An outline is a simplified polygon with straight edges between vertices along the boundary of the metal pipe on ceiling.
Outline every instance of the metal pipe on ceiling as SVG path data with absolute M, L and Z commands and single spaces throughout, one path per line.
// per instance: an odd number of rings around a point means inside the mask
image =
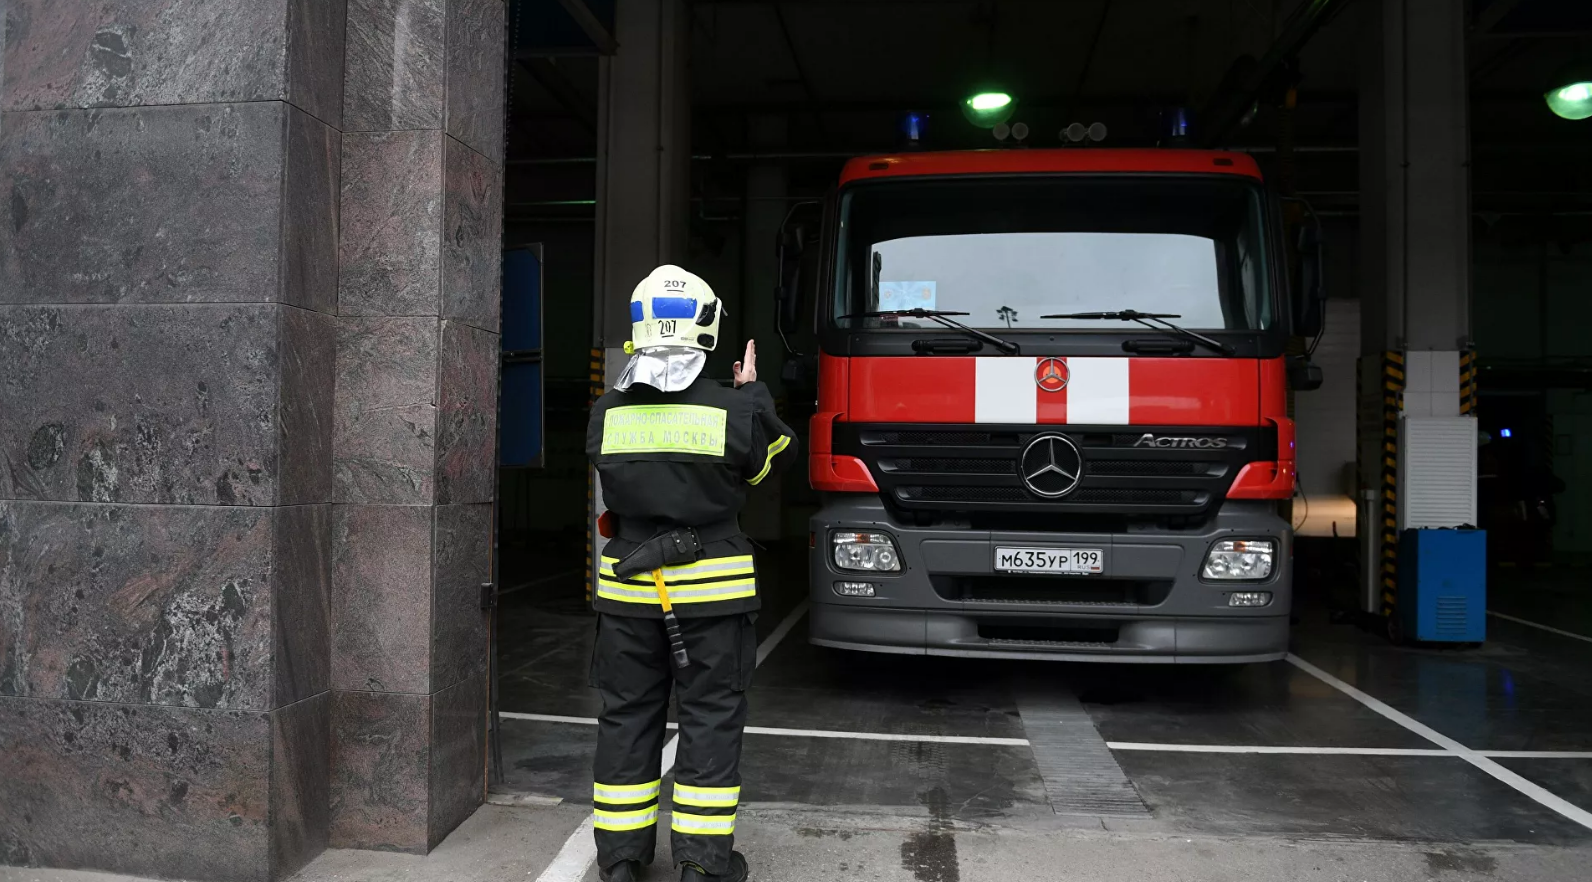
M 1247 56 L 1241 58 L 1230 68 L 1218 91 L 1206 104 L 1199 116 L 1201 129 L 1199 134 L 1202 144 L 1213 145 L 1222 143 L 1241 122 L 1262 93 L 1277 86 L 1277 79 L 1295 59 L 1298 53 L 1318 31 L 1353 0 L 1303 0 L 1286 22 L 1266 53 L 1257 61 Z

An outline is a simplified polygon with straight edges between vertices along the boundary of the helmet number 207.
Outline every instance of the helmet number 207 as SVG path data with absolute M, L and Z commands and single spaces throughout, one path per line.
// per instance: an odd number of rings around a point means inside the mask
M 676 320 L 659 320 L 659 336 L 666 336 L 674 335 L 676 332 Z

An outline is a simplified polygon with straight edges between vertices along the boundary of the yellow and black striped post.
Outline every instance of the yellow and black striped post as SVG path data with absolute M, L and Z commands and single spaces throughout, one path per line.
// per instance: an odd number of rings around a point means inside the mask
M 1459 356 L 1460 386 L 1460 393 L 1459 412 L 1463 415 L 1476 415 L 1478 379 L 1476 365 L 1476 356 L 1474 351 L 1462 351 Z
M 1398 510 L 1397 505 L 1398 477 L 1398 422 L 1402 407 L 1402 393 L 1405 386 L 1404 353 L 1396 351 L 1384 351 L 1382 364 L 1383 432 L 1381 497 L 1382 501 L 1381 559 L 1382 615 L 1390 618 L 1394 613 L 1397 597 Z
M 596 514 L 594 470 L 588 465 L 588 476 L 585 587 L 585 600 L 590 603 L 595 576 L 594 567 L 595 549 L 595 528 Z M 604 351 L 600 348 L 591 348 L 590 353 L 589 393 L 588 408 L 594 405 L 604 392 Z

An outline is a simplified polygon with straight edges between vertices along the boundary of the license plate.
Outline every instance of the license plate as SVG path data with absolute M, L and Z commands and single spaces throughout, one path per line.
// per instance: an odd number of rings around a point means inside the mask
M 1080 574 L 1103 574 L 1104 552 L 1096 548 L 1028 548 L 996 547 L 994 569 L 1009 572 Z

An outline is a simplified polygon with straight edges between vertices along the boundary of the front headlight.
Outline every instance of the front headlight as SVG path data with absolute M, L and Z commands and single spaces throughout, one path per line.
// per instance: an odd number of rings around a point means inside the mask
M 853 571 L 895 572 L 900 570 L 899 554 L 890 536 L 880 533 L 843 532 L 832 534 L 832 554 L 835 565 L 838 569 Z
M 1212 580 L 1232 580 L 1257 581 L 1269 578 L 1273 570 L 1275 544 L 1269 540 L 1224 540 L 1216 543 L 1209 552 L 1203 570 L 1203 577 Z

